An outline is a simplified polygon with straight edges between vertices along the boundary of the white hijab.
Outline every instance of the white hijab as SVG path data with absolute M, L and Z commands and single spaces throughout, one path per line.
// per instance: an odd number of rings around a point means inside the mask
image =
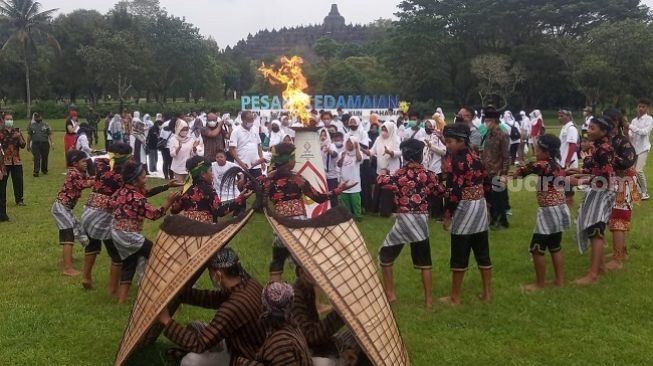
M 396 124 L 389 122 L 384 122 L 381 128 L 385 127 L 388 132 L 388 137 L 384 138 L 381 133 L 375 143 L 376 147 L 375 152 L 377 159 L 377 163 L 378 169 L 387 169 L 389 165 L 391 158 L 385 154 L 385 147 L 392 151 L 396 151 L 399 147 L 398 140 L 396 133 Z
M 367 137 L 367 132 L 365 132 L 363 126 L 362 128 L 360 118 L 354 116 L 352 116 L 348 122 L 354 121 L 355 125 L 359 128 L 355 131 L 350 129 L 347 134 L 348 136 L 352 136 L 356 137 L 359 142 L 360 143 L 367 146 L 368 143 L 366 139 Z
M 283 140 L 286 135 L 286 134 L 279 120 L 274 120 L 271 122 L 271 126 L 278 126 L 279 128 L 279 132 L 273 132 L 271 128 L 269 130 L 269 147 L 271 148 L 283 142 Z
M 182 129 L 187 128 L 189 127 L 187 122 L 182 119 L 180 119 L 176 121 L 175 134 L 176 139 L 178 140 L 180 144 L 183 144 L 191 140 L 191 135 L 189 130 L 188 134 L 184 137 L 181 137 L 180 134 Z

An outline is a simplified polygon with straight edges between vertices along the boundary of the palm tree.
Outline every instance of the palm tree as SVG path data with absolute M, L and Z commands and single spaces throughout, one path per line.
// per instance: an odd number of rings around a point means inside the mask
M 31 113 L 30 63 L 30 57 L 36 50 L 36 42 L 45 38 L 54 47 L 58 50 L 61 49 L 59 44 L 50 31 L 50 22 L 52 14 L 59 9 L 54 9 L 41 11 L 41 4 L 33 0 L 0 0 L 0 15 L 3 21 L 11 30 L 11 34 L 2 47 L 3 52 L 11 43 L 16 43 L 22 53 L 22 59 L 25 69 L 26 90 L 27 104 L 27 117 L 29 120 Z

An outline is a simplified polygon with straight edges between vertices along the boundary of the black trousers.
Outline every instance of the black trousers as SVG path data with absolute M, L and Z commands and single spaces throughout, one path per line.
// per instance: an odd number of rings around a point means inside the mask
M 99 144 L 99 138 L 98 134 L 97 127 L 90 126 L 90 134 L 89 139 L 90 141 L 90 145 Z
M 491 225 L 501 225 L 505 227 L 509 226 L 506 213 L 508 206 L 508 192 L 505 184 L 499 183 L 501 184 L 493 185 L 486 198 L 490 205 Z M 498 181 L 499 177 L 494 177 L 493 182 Z
M 141 164 L 147 164 L 146 157 L 142 156 L 142 149 L 143 145 L 141 141 L 137 139 L 136 140 L 134 144 L 134 158 L 137 162 Z
M 374 212 L 375 204 L 372 195 L 372 187 L 375 183 L 374 172 L 372 171 L 370 159 L 363 161 L 360 167 L 361 185 L 361 205 L 364 212 Z
M 36 142 L 32 141 L 32 145 L 31 147 L 34 160 L 34 168 L 33 173 L 38 175 L 40 171 L 44 174 L 48 174 L 48 161 L 50 146 L 49 142 Z
M 339 184 L 337 178 L 330 178 L 332 179 L 327 179 L 327 183 L 329 191 L 332 191 L 337 188 Z M 338 197 L 334 196 L 333 195 L 330 199 L 330 203 L 332 208 L 338 206 Z
M 131 255 L 123 260 L 123 264 L 121 272 L 121 284 L 131 284 L 136 271 L 139 259 L 142 257 L 149 259 L 153 244 L 149 239 L 145 239 L 143 244 L 141 248 L 135 253 Z
M 160 150 L 162 154 L 163 160 L 163 173 L 166 180 L 174 178 L 174 174 L 171 170 L 171 168 L 172 158 L 170 154 L 170 150 L 167 148 Z
M 23 202 L 23 169 L 22 165 L 7 165 L 6 167 L 7 175 L 0 182 L 0 218 L 7 218 L 6 211 L 6 190 L 8 182 L 9 177 L 11 176 L 14 193 L 15 202 L 19 203 Z

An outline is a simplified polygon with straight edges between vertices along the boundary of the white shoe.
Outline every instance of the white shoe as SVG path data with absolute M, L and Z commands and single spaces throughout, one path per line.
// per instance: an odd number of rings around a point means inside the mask
M 642 194 L 641 200 L 645 201 L 650 200 L 650 195 L 648 194 L 644 194 L 643 196 Z

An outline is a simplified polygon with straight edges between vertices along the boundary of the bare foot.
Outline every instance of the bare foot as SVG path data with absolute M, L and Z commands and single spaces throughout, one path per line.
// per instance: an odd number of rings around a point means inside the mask
M 623 269 L 623 262 L 618 261 L 613 259 L 613 260 L 610 261 L 606 263 L 605 267 L 608 271 L 617 270 Z
M 444 304 L 449 305 L 455 306 L 460 304 L 460 300 L 455 300 L 450 296 L 447 296 L 440 298 L 439 301 Z
M 482 302 L 486 303 L 490 303 L 492 300 L 492 295 L 490 294 L 479 294 L 478 297 Z
M 431 310 L 433 308 L 432 299 L 429 299 L 425 301 L 425 307 L 427 310 Z
M 536 283 L 529 283 L 531 284 L 522 285 L 521 288 L 523 291 L 528 292 L 535 292 L 540 291 L 544 289 L 544 286 Z
M 72 269 L 64 269 L 63 274 L 64 276 L 73 277 L 77 276 L 81 274 L 81 272 L 71 268 Z
M 552 285 L 559 288 L 563 288 L 564 286 L 564 281 L 555 281 L 551 283 L 554 284 Z
M 93 284 L 92 280 L 83 279 L 82 281 L 82 285 L 84 289 L 88 290 L 92 290 L 93 288 Z
M 598 276 L 596 275 L 589 274 L 585 276 L 577 279 L 576 278 L 575 282 L 577 285 L 582 286 L 590 285 L 598 282 Z

